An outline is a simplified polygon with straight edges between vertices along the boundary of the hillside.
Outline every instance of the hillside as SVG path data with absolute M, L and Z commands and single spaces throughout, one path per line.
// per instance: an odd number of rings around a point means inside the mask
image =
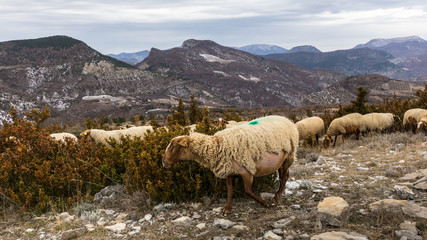
M 187 96 L 192 92 L 197 93 L 196 97 L 200 99 L 215 101 L 216 103 L 250 107 L 255 106 L 276 106 L 280 105 L 301 106 L 305 96 L 310 93 L 321 90 L 325 86 L 343 79 L 344 75 L 328 71 L 311 71 L 293 64 L 265 59 L 239 50 L 222 46 L 207 40 L 188 40 L 183 43 L 181 48 L 175 48 L 163 51 L 156 49 L 152 49 L 148 57 L 142 62 L 136 65 L 140 69 L 166 74 L 172 78 L 180 79 L 182 84 L 169 89 L 168 94 L 183 96 Z
M 388 78 L 381 75 L 372 74 L 368 75 L 360 75 L 348 77 L 343 81 L 333 84 L 318 92 L 310 94 L 308 97 L 312 103 L 327 104 L 349 104 L 351 100 L 356 99 L 357 91 L 357 87 L 361 86 L 369 91 L 369 101 L 373 103 L 382 103 L 384 98 L 393 96 L 394 94 L 398 97 L 406 98 L 414 95 L 414 93 L 417 89 L 421 89 L 423 85 L 418 83 L 401 81 Z
M 0 84 L 2 91 L 0 98 L 0 115 L 4 116 L 12 105 L 16 107 L 19 112 L 26 111 L 32 108 L 39 108 L 47 104 L 52 110 L 54 117 L 59 117 L 63 120 L 76 118 L 97 116 L 115 112 L 120 114 L 122 108 L 133 104 L 137 97 L 146 96 L 154 91 L 160 86 L 164 85 L 159 76 L 146 71 L 139 70 L 125 63 L 101 54 L 80 41 L 66 36 L 54 36 L 45 38 L 4 42 L 0 43 Z M 98 95 L 107 95 L 114 96 L 121 99 L 106 99 L 106 101 L 87 101 L 82 98 L 86 96 L 96 96 Z
M 142 51 L 141 51 L 133 53 L 125 53 L 125 52 L 118 54 L 108 54 L 108 56 L 112 57 L 118 60 L 125 62 L 129 64 L 134 65 L 143 60 L 148 56 L 149 52 L 150 51 L 144 50 Z

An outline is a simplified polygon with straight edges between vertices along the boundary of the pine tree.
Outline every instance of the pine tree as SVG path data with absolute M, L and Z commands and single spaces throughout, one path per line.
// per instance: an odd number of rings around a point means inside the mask
M 357 112 L 361 114 L 365 114 L 368 113 L 367 107 L 366 104 L 368 101 L 367 96 L 369 93 L 366 89 L 362 87 L 359 87 L 357 88 L 358 92 L 357 97 L 356 99 L 351 101 L 354 113 L 355 112 Z
M 190 124 L 194 124 L 200 121 L 202 115 L 200 110 L 195 99 L 195 97 L 193 93 L 191 96 L 191 102 L 189 108 L 189 116 Z
M 174 120 L 176 120 L 178 124 L 182 125 L 180 126 L 184 126 L 186 125 L 185 108 L 183 103 L 182 98 L 179 98 L 179 102 L 178 106 L 177 111 L 174 115 Z

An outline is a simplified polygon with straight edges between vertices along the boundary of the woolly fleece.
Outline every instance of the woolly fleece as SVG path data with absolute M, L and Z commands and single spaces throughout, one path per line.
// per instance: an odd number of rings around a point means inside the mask
M 232 160 L 244 166 L 254 176 L 256 172 L 256 162 L 263 158 L 263 154 L 267 152 L 274 153 L 278 153 L 281 151 L 288 153 L 287 158 L 291 161 L 290 166 L 294 161 L 299 137 L 298 132 L 294 124 L 289 119 L 279 116 L 268 116 L 266 117 L 257 119 L 248 123 L 241 124 L 232 128 L 225 129 L 212 136 L 198 133 L 194 133 L 190 135 L 189 148 L 199 159 L 193 159 L 206 167 L 211 169 L 218 178 L 225 178 L 230 175 L 236 175 L 239 174 L 232 169 Z
M 135 138 L 135 137 L 139 137 L 144 140 L 145 134 L 148 130 L 152 131 L 153 130 L 152 126 L 140 126 L 138 127 L 132 127 L 127 129 L 119 130 L 113 130 L 109 131 L 98 129 L 91 129 L 90 132 L 90 136 L 96 143 L 100 142 L 108 145 L 107 140 L 112 139 L 114 139 L 117 143 L 121 143 L 121 137 L 125 137 L 127 136 Z
M 411 117 L 415 119 L 417 123 L 420 122 L 420 121 L 423 116 L 427 116 L 427 110 L 418 108 L 414 108 L 416 109 L 411 109 L 407 110 L 404 114 L 403 122 L 403 126 L 406 126 L 404 125 L 408 124 L 408 118 Z
M 362 115 L 365 128 L 366 131 L 381 131 L 390 127 L 394 124 L 394 117 L 392 113 L 369 113 L 369 114 Z
M 363 119 L 361 114 L 357 113 L 351 113 L 339 118 L 334 119 L 331 123 L 327 130 L 327 135 L 334 136 L 340 135 L 346 133 L 345 127 L 352 126 L 357 126 L 359 130 L 364 131 L 365 127 L 363 123 Z
M 296 123 L 295 124 L 299 133 L 299 139 L 301 140 L 306 139 L 312 136 L 316 136 L 316 137 L 324 134 L 324 122 L 322 118 L 314 116 L 316 117 L 309 117 L 301 120 Z
M 71 140 L 76 141 L 78 140 L 76 136 L 70 133 L 65 133 L 66 132 L 62 133 L 54 133 L 50 134 L 50 137 L 54 138 L 56 141 L 65 142 L 66 142 L 66 138 L 70 138 Z

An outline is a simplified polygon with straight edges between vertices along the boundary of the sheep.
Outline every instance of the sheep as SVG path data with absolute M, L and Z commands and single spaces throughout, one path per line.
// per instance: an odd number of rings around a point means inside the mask
M 421 119 L 425 116 L 427 116 L 427 110 L 418 108 L 414 108 L 416 109 L 411 109 L 407 110 L 404 114 L 403 123 L 403 127 L 406 129 L 411 128 L 414 134 L 417 130 L 418 129 L 422 126 L 425 125 L 421 123 Z
M 365 130 L 365 127 L 363 123 L 363 119 L 361 114 L 357 113 L 351 113 L 339 118 L 334 119 L 331 123 L 327 130 L 326 134 L 323 139 L 323 144 L 324 148 L 328 148 L 332 140 L 332 136 L 335 136 L 334 145 L 335 147 L 338 135 L 343 135 L 343 139 L 349 137 L 353 134 L 355 134 L 357 139 L 359 139 L 360 132 Z
M 417 123 L 417 128 L 416 132 L 418 133 L 423 130 L 425 130 L 423 131 L 427 130 L 427 115 L 425 115 L 422 117 L 421 118 L 418 124 Z
M 67 140 L 65 139 L 70 139 L 70 141 L 77 142 L 78 140 L 76 136 L 73 134 L 64 132 L 62 133 L 54 133 L 50 134 L 50 138 L 51 137 L 55 140 L 62 143 L 66 143 Z
M 232 204 L 232 177 L 238 175 L 242 177 L 244 184 L 245 193 L 264 206 L 270 206 L 267 201 L 252 192 L 252 186 L 253 178 L 268 175 L 278 170 L 280 181 L 280 186 L 273 200 L 276 204 L 280 201 L 287 180 L 289 176 L 289 167 L 293 164 L 298 145 L 298 132 L 294 124 L 289 119 L 279 116 L 269 116 L 258 119 L 227 129 L 218 132 L 212 136 L 199 133 L 194 133 L 187 136 L 180 136 L 173 138 L 165 151 L 162 162 L 163 166 L 167 168 L 179 161 L 188 160 L 193 160 L 197 162 L 201 165 L 210 169 L 216 177 L 226 179 L 227 191 L 227 200 L 222 212 L 223 216 L 231 212 Z
M 324 134 L 325 130 L 323 118 L 322 120 L 320 117 L 309 117 L 301 120 L 295 123 L 295 127 L 296 126 L 299 133 L 299 139 L 301 140 L 310 139 L 314 136 L 316 138 L 316 142 L 318 145 L 318 139 Z
M 365 126 L 364 131 L 365 132 L 375 131 L 376 132 L 382 132 L 392 127 L 394 123 L 394 115 L 391 113 L 368 113 L 370 114 L 365 114 L 362 116 L 364 125 Z
M 153 126 L 140 126 L 138 127 L 133 127 L 125 129 L 119 130 L 114 130 L 108 131 L 100 129 L 93 129 L 87 130 L 81 133 L 82 138 L 84 141 L 87 140 L 92 140 L 96 142 L 97 143 L 102 143 L 108 145 L 107 140 L 112 139 L 114 139 L 117 143 L 121 143 L 121 138 L 123 137 L 127 137 L 127 136 L 135 138 L 135 137 L 139 137 L 144 140 L 145 133 L 153 130 Z

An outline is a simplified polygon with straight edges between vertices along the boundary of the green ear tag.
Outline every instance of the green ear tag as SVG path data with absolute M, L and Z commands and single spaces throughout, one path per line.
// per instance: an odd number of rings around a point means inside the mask
M 258 120 L 253 121 L 249 122 L 249 125 L 257 125 L 259 123 Z

